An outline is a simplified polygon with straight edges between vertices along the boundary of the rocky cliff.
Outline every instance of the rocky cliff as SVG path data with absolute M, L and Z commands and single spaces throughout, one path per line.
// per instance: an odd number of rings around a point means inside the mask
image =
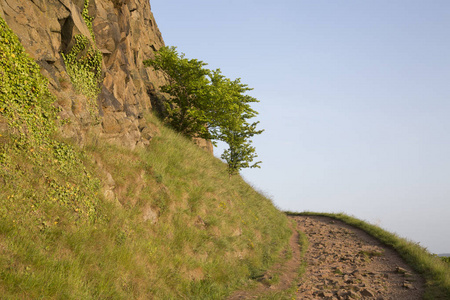
M 57 104 L 61 109 L 61 117 L 66 120 L 61 130 L 63 136 L 75 139 L 78 143 L 83 144 L 88 132 L 92 132 L 105 139 L 131 148 L 147 144 L 153 133 L 153 129 L 143 122 L 142 116 L 144 112 L 161 105 L 162 96 L 158 93 L 158 87 L 164 83 L 164 78 L 151 69 L 143 67 L 143 60 L 153 57 L 153 52 L 163 46 L 164 42 L 157 26 L 148 0 L 34 0 L 30 1 L 18 0 L 0 0 L 0 15 L 17 35 L 27 51 L 41 67 L 43 74 L 49 79 L 51 92 L 57 96 Z M 96 99 L 89 99 L 75 88 L 67 71 L 67 63 L 64 59 L 64 54 L 68 55 L 75 46 L 79 35 L 86 37 L 91 45 L 101 54 L 101 73 L 98 93 Z

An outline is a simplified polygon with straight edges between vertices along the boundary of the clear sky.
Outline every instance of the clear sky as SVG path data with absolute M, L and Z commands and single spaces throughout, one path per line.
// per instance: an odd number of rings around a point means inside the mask
M 280 209 L 295 211 L 344 212 L 376 224 L 420 244 L 433 253 L 450 253 L 450 1 L 378 0 L 330 1 L 274 0 L 151 0 L 152 10 L 167 46 L 175 46 L 189 58 L 196 58 L 208 63 L 211 69 L 220 68 L 224 75 L 232 79 L 237 77 L 254 89 L 250 94 L 261 101 L 253 107 L 260 113 L 258 117 L 265 132 L 253 140 L 263 168 L 242 171 L 243 176 L 259 190 L 269 195 Z

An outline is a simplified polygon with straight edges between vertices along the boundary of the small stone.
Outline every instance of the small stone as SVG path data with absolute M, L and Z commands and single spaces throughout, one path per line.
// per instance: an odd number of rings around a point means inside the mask
M 403 281 L 402 287 L 408 289 L 412 289 L 414 288 L 412 284 L 410 282 L 406 281 L 404 283 Z
M 355 281 L 352 279 L 348 279 L 344 282 L 347 284 L 355 284 Z
M 399 267 L 397 267 L 396 270 L 396 272 L 402 274 L 406 274 L 407 272 L 407 270 L 403 268 Z
M 348 296 L 350 299 L 359 299 L 360 297 L 360 295 L 353 291 L 349 291 Z
M 351 290 L 358 292 L 361 290 L 360 287 L 355 284 L 353 284 L 349 286 Z
M 360 293 L 362 296 L 367 297 L 374 297 L 374 292 L 366 288 L 362 290 L 361 289 Z
M 411 273 L 407 272 L 403 274 L 405 275 L 404 276 L 407 278 L 409 278 L 413 276 Z
M 317 294 L 320 297 L 324 298 L 333 297 L 333 293 L 332 293 L 328 291 L 322 291 Z
M 336 267 L 334 271 L 335 274 L 343 274 L 342 270 L 340 268 Z

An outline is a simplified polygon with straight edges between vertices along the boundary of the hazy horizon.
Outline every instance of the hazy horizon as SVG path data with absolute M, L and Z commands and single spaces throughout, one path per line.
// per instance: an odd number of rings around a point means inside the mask
M 260 169 L 243 170 L 242 174 L 248 182 L 271 197 L 280 209 L 295 211 L 343 212 L 371 222 L 420 244 L 433 253 L 450 253 L 450 117 L 450 42 L 448 37 L 450 1 L 309 1 L 283 0 L 276 3 L 272 1 L 204 1 L 151 0 L 152 9 L 166 45 L 175 46 L 189 58 L 196 58 L 208 63 L 211 69 L 220 68 L 225 76 L 233 79 L 239 77 L 254 90 L 250 94 L 261 101 L 253 107 L 260 113 L 258 119 L 265 132 L 253 141 L 262 164 Z M 216 155 L 222 150 L 215 149 Z

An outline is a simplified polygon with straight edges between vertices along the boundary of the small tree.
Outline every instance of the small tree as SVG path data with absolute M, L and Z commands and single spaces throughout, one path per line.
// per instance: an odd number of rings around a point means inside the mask
M 222 75 L 220 69 L 210 70 L 203 68 L 208 64 L 195 59 L 186 59 L 184 54 L 179 55 L 174 47 L 162 47 L 155 55 L 155 59 L 145 60 L 144 64 L 162 72 L 169 83 L 161 87 L 162 91 L 170 95 L 169 99 L 165 104 L 167 112 L 166 121 L 176 130 L 191 138 L 197 137 L 211 140 L 215 146 L 217 140 L 227 143 L 229 147 L 221 156 L 228 163 L 228 170 L 230 175 L 238 173 L 242 168 L 259 167 L 260 162 L 252 163 L 253 159 L 257 157 L 255 150 L 251 145 L 251 137 L 257 134 L 261 134 L 264 130 L 256 130 L 257 122 L 249 123 L 248 119 L 255 117 L 258 113 L 251 108 L 251 103 L 260 101 L 244 93 L 253 90 L 245 84 L 241 84 L 240 79 L 231 80 Z
M 167 115 L 165 116 L 166 122 L 170 124 L 174 129 L 189 137 L 198 137 L 207 139 L 211 138 L 207 126 L 210 121 L 206 114 L 210 105 L 206 87 L 209 83 L 207 78 L 208 70 L 203 68 L 207 64 L 195 59 L 188 59 L 184 58 L 184 54 L 179 55 L 174 47 L 162 47 L 156 54 L 155 58 L 144 61 L 144 64 L 162 72 L 169 83 L 161 87 L 161 91 L 166 93 L 171 96 L 168 101 L 164 103 Z
M 224 141 L 228 143 L 229 148 L 225 150 L 221 157 L 223 159 L 227 162 L 228 166 L 228 172 L 230 175 L 237 174 L 243 168 L 260 168 L 259 163 L 260 165 L 261 161 L 251 164 L 251 162 L 257 157 L 254 146 L 249 145 L 252 141 L 245 137 L 245 134 L 243 135 L 238 132 L 227 132 L 226 137 Z
M 252 164 L 253 160 L 257 157 L 255 148 L 251 146 L 252 141 L 249 139 L 255 135 L 260 134 L 264 131 L 255 129 L 260 122 L 249 123 L 248 119 L 255 117 L 258 113 L 251 108 L 251 103 L 260 102 L 255 98 L 244 94 L 248 91 L 253 90 L 245 84 L 242 84 L 239 78 L 233 81 L 221 75 L 220 70 L 216 70 L 210 73 L 212 90 L 217 98 L 216 102 L 219 113 L 214 118 L 219 127 L 213 129 L 214 136 L 219 140 L 228 144 L 228 147 L 220 157 L 228 163 L 228 171 L 230 175 L 238 173 L 243 168 L 252 168 L 259 167 L 260 161 Z

